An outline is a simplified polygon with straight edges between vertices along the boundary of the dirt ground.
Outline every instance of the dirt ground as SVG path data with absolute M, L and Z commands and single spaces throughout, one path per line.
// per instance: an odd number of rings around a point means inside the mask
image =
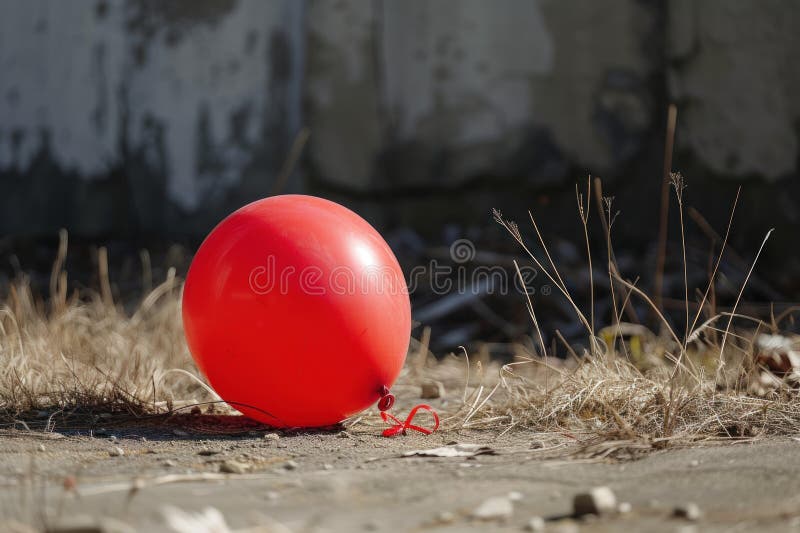
M 89 435 L 80 431 L 64 434 L 6 431 L 0 435 L 0 530 L 37 530 L 86 531 L 125 531 L 226 531 L 183 523 L 183 530 L 168 506 L 196 513 L 210 506 L 218 510 L 231 530 L 261 527 L 250 531 L 525 531 L 533 517 L 543 517 L 546 531 L 785 531 L 791 527 L 800 528 L 800 443 L 792 439 L 753 441 L 657 451 L 626 458 L 580 458 L 565 456 L 579 449 L 569 437 L 512 431 L 501 436 L 491 431 L 438 432 L 430 436 L 411 434 L 390 439 L 381 437 L 379 429 L 367 427 L 309 433 L 278 433 L 251 430 L 240 436 L 209 436 L 173 427 L 129 427 Z M 604 484 L 613 490 L 619 502 L 629 502 L 631 511 L 581 519 L 571 517 L 574 495 Z M 494 453 L 471 457 L 403 457 L 404 452 L 437 447 L 453 442 L 487 445 Z M 472 516 L 484 501 L 497 497 L 513 506 L 501 505 L 496 518 L 481 520 Z M 691 502 L 698 505 L 703 515 L 696 521 L 672 516 L 675 507 Z

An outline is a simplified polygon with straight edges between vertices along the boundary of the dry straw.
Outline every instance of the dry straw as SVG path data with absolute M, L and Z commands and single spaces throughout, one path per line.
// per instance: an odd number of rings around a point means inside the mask
M 594 195 L 603 228 L 613 323 L 600 328 L 593 312 L 585 313 L 572 297 L 532 213 L 529 217 L 541 256 L 535 252 L 517 225 L 496 212 L 494 216 L 568 302 L 586 331 L 588 349 L 579 352 L 555 332 L 570 354 L 567 359 L 554 358 L 536 319 L 536 300 L 531 297 L 526 301 L 536 334 L 534 340 L 518 344 L 516 361 L 503 366 L 477 354 L 460 353 L 437 361 L 428 351 L 429 333 L 423 333 L 421 342 L 414 341 L 407 365 L 395 389 L 400 408 L 417 399 L 422 381 L 442 382 L 451 395 L 438 403 L 444 430 L 483 429 L 501 433 L 516 429 L 539 431 L 582 444 L 586 453 L 602 456 L 712 439 L 737 439 L 797 433 L 800 422 L 800 404 L 790 383 L 776 376 L 765 389 L 754 338 L 761 332 L 780 333 L 781 323 L 790 313 L 766 322 L 737 314 L 743 286 L 731 311 L 717 310 L 714 286 L 731 223 L 694 313 L 691 317 L 688 283 L 685 288 L 686 333 L 678 334 L 636 279 L 625 279 L 617 268 L 611 236 L 615 219 L 611 198 L 603 198 L 600 180 L 588 180 L 586 197 L 578 193 L 579 212 L 588 256 L 593 256 L 588 233 L 590 198 Z M 218 400 L 199 377 L 184 342 L 180 314 L 181 281 L 173 270 L 147 294 L 131 315 L 114 299 L 105 250 L 99 254 L 99 292 L 69 293 L 64 268 L 68 237 L 62 232 L 47 299 L 37 298 L 27 279 L 18 279 L 8 287 L 0 309 L 0 420 L 5 428 L 54 430 L 65 425 L 91 425 L 98 415 L 110 412 L 133 420 L 173 414 L 177 408 Z M 636 319 L 632 301 L 641 300 L 657 318 L 662 329 L 657 334 L 621 318 Z M 374 431 L 380 422 L 374 410 L 345 422 L 350 429 Z M 683 210 L 683 177 L 673 175 L 679 210 Z M 148 254 L 142 254 L 144 284 L 153 283 Z

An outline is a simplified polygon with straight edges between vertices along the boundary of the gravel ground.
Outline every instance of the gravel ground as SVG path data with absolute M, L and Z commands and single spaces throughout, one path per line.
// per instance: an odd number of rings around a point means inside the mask
M 253 431 L 241 436 L 210 436 L 164 427 L 127 427 L 98 436 L 7 431 L 0 435 L 0 530 L 18 530 L 93 531 L 204 531 L 190 516 L 173 509 L 196 513 L 207 508 L 205 523 L 224 521 L 231 530 L 261 527 L 250 531 L 514 531 L 622 531 L 785 531 L 800 524 L 800 443 L 792 439 L 709 445 L 654 452 L 628 459 L 566 457 L 578 448 L 565 437 L 516 431 L 498 437 L 496 432 L 438 432 L 430 436 L 411 434 L 390 439 L 381 437 L 378 427 L 294 434 Z M 597 516 L 574 517 L 573 498 L 602 485 L 612 489 L 619 509 Z M 492 452 L 471 457 L 403 457 L 406 452 L 443 446 L 453 442 L 485 445 Z M 221 527 L 205 531 L 227 531 Z

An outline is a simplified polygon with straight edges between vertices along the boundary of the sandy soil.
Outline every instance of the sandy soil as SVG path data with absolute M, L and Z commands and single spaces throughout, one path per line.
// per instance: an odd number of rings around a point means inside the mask
M 128 426 L 90 437 L 85 430 L 59 435 L 8 430 L 0 435 L 0 531 L 23 523 L 62 531 L 77 523 L 84 527 L 110 517 L 123 523 L 105 522 L 106 531 L 172 531 L 165 516 L 166 505 L 193 512 L 208 507 L 218 508 L 231 530 L 266 525 L 265 531 L 523 531 L 533 516 L 545 518 L 545 531 L 781 531 L 800 526 L 800 442 L 790 439 L 712 445 L 651 452 L 630 459 L 564 457 L 578 449 L 567 437 L 516 431 L 498 437 L 496 432 L 438 432 L 430 436 L 411 434 L 390 439 L 381 437 L 377 427 L 312 433 L 268 433 L 253 430 L 240 436 L 210 436 L 162 426 Z M 630 502 L 631 512 L 586 519 L 571 518 L 573 495 L 603 484 L 612 488 L 620 502 Z M 488 445 L 495 453 L 471 458 L 403 457 L 403 452 L 437 447 L 453 441 Z M 471 516 L 480 504 L 491 497 L 510 498 L 513 513 L 486 521 Z M 688 502 L 695 502 L 704 514 L 697 522 L 671 516 L 675 507 Z

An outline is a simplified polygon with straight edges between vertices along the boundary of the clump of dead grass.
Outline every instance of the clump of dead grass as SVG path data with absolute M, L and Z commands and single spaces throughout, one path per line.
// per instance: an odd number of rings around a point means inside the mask
M 143 298 L 134 314 L 130 314 L 112 300 L 104 253 L 101 248 L 101 290 L 68 295 L 66 274 L 62 269 L 67 246 L 66 233 L 62 231 L 59 255 L 55 262 L 51 282 L 51 296 L 47 300 L 36 296 L 27 278 L 19 279 L 8 288 L 7 296 L 0 305 L 0 421 L 10 424 L 28 419 L 35 413 L 44 418 L 57 414 L 126 411 L 138 415 L 171 409 L 175 402 L 208 399 L 208 394 L 198 382 L 170 372 L 173 368 L 196 372 L 183 338 L 180 311 L 181 282 L 172 268 L 164 281 Z
M 683 211 L 684 178 L 679 174 L 670 175 L 680 216 L 685 302 L 684 332 L 673 328 L 661 309 L 638 285 L 638 279 L 624 279 L 617 266 L 612 246 L 612 228 L 617 215 L 612 208 L 612 198 L 603 197 L 601 181 L 588 179 L 587 198 L 594 193 L 606 238 L 607 267 L 614 321 L 597 337 L 593 313 L 584 314 L 569 292 L 532 213 L 530 220 L 542 257 L 533 252 L 518 225 L 495 212 L 495 218 L 529 255 L 532 261 L 570 304 L 586 331 L 589 349 L 566 363 L 549 358 L 535 314 L 535 303 L 529 296 L 528 309 L 540 342 L 518 360 L 526 365 L 505 366 L 500 370 L 501 395 L 485 404 L 484 420 L 503 421 L 507 427 L 519 425 L 601 441 L 613 439 L 654 447 L 718 438 L 750 438 L 762 435 L 795 435 L 800 427 L 800 404 L 797 400 L 797 381 L 778 378 L 761 363 L 758 339 L 765 331 L 797 346 L 798 338 L 781 334 L 780 323 L 784 316 L 769 322 L 736 313 L 747 283 L 772 230 L 763 239 L 731 310 L 718 311 L 714 293 L 717 274 L 728 238 L 738 197 L 731 212 L 731 220 L 705 289 L 697 291 L 696 313 L 690 310 Z M 633 298 L 645 302 L 661 326 L 658 335 L 640 325 L 621 320 Z M 586 240 L 587 256 L 592 257 L 587 229 L 591 204 L 578 193 L 578 209 Z M 625 331 L 634 333 L 625 339 Z

